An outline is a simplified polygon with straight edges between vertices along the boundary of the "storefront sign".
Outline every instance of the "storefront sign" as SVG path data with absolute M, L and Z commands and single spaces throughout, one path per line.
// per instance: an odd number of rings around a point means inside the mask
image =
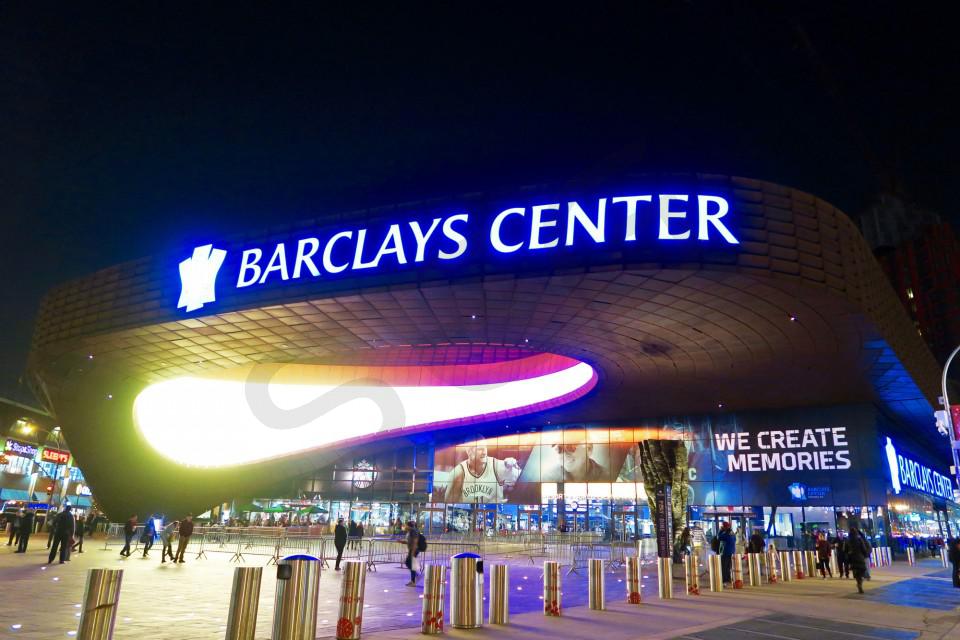
M 489 256 L 540 253 L 589 246 L 622 248 L 651 240 L 657 242 L 713 242 L 729 245 L 740 244 L 729 225 L 730 202 L 723 196 L 685 193 L 652 193 L 638 195 L 618 194 L 582 201 L 564 200 L 503 208 L 489 216 L 463 211 L 429 219 L 410 219 L 379 227 L 341 229 L 277 243 L 240 249 L 238 256 L 209 244 L 194 248 L 190 257 L 178 263 L 182 291 L 177 306 L 191 312 L 216 301 L 216 280 L 223 265 L 228 264 L 230 288 L 236 290 L 289 281 L 303 281 L 349 275 L 372 274 L 382 270 L 421 264 L 443 265 L 483 250 L 471 245 L 471 241 L 485 243 Z
M 938 497 L 948 499 L 953 499 L 953 488 L 950 479 L 923 465 L 898 453 L 891 440 L 888 436 L 886 440 L 885 453 L 891 476 L 892 487 L 895 494 L 900 494 L 905 487 Z
M 819 428 L 768 430 L 755 432 L 719 433 L 714 434 L 716 451 L 727 452 L 727 470 L 752 472 L 842 470 L 851 469 L 849 445 L 847 440 L 846 427 L 825 427 Z
M 35 459 L 38 450 L 35 446 L 12 439 L 7 439 L 6 442 L 4 451 L 9 455 L 13 455 L 31 459 Z
M 70 459 L 70 452 L 44 447 L 41 453 L 41 458 L 43 461 L 52 462 L 58 464 L 68 464 Z

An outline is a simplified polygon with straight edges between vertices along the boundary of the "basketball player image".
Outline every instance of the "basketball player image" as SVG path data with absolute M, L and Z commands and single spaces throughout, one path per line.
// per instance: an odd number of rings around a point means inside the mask
M 502 503 L 506 501 L 504 494 L 505 489 L 509 492 L 520 476 L 521 469 L 516 459 L 511 457 L 500 460 L 488 456 L 487 446 L 482 444 L 473 444 L 467 450 L 467 459 L 460 462 L 454 467 L 452 480 L 446 501 L 465 503 L 475 502 L 486 503 Z

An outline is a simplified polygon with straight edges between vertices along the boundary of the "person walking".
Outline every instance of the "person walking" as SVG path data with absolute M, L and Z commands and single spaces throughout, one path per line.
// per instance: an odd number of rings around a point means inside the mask
M 948 559 L 952 567 L 952 583 L 955 588 L 960 588 L 960 537 L 956 537 L 948 542 Z
M 194 525 L 192 521 L 192 514 L 188 514 L 183 522 L 180 523 L 179 532 L 179 540 L 174 562 L 185 563 L 184 554 L 194 529 Z
M 362 539 L 364 535 L 364 526 L 362 522 L 360 522 L 357 526 L 357 531 L 358 543 L 362 543 Z
M 176 521 L 172 521 L 164 526 L 161 532 L 160 536 L 162 544 L 162 557 L 161 562 L 165 563 L 168 556 L 173 563 L 175 558 L 172 547 L 172 538 L 175 533 L 179 523 Z
M 130 553 L 130 546 L 136 531 L 138 521 L 136 514 L 132 514 L 130 518 L 126 521 L 124 528 L 125 544 L 120 553 L 121 556 L 129 557 Z
M 334 534 L 334 544 L 337 553 L 335 565 L 335 570 L 340 572 L 340 566 L 344 549 L 347 542 L 347 530 L 344 524 L 344 519 L 340 517 L 335 527 Z
M 45 517 L 44 524 L 48 533 L 48 538 L 46 547 L 49 549 L 51 546 L 55 532 L 55 524 L 58 513 L 55 507 L 51 507 L 47 512 Z
M 72 512 L 72 508 L 68 503 L 59 514 L 53 524 L 54 533 L 53 540 L 48 559 L 48 564 L 52 564 L 59 548 L 59 563 L 62 564 L 68 560 L 71 546 L 76 527 L 76 522 Z
M 863 588 L 863 581 L 867 571 L 867 559 L 869 558 L 871 549 L 869 544 L 856 526 L 850 526 L 849 535 L 844 544 L 844 550 L 847 562 L 852 570 L 854 578 L 857 584 L 858 593 L 864 593 Z
M 143 544 L 143 553 L 142 557 L 146 558 L 150 549 L 151 549 L 155 542 L 156 530 L 156 526 L 154 518 L 151 516 L 144 522 L 144 530 L 140 540 Z
M 20 532 L 18 536 L 18 540 L 16 553 L 25 553 L 27 550 L 29 539 L 33 529 L 34 524 L 35 512 L 31 509 L 27 509 L 24 513 L 20 520 Z
M 838 531 L 836 543 L 838 570 L 839 576 L 845 579 L 850 578 L 850 566 L 847 560 L 845 549 L 845 541 L 841 532 Z
M 354 548 L 356 544 L 357 530 L 357 524 L 352 518 L 348 525 L 348 548 Z
M 420 568 L 420 561 L 418 557 L 421 551 L 425 550 L 426 542 L 424 538 L 417 528 L 416 522 L 412 520 L 407 523 L 408 530 L 406 543 L 408 550 L 408 554 L 404 564 L 406 565 L 410 572 L 410 581 L 405 585 L 415 587 L 417 578 Z
M 732 561 L 732 557 L 736 551 L 736 538 L 732 530 L 732 524 L 728 521 L 724 521 L 718 536 L 719 540 L 719 554 L 721 558 L 722 579 L 724 584 L 729 584 L 732 580 L 731 575 Z
M 78 518 L 76 528 L 76 540 L 71 547 L 71 551 L 76 551 L 79 553 L 83 553 L 83 541 L 88 528 L 92 528 L 93 516 L 92 511 L 84 518 Z
M 15 544 L 19 545 L 19 536 L 20 524 L 25 511 L 24 509 L 20 509 L 14 514 L 6 516 L 10 526 L 9 536 L 7 546 L 11 546 Z
M 817 554 L 818 562 L 818 568 L 821 575 L 822 579 L 826 579 L 828 573 L 831 579 L 833 577 L 830 562 L 832 554 L 832 547 L 825 535 L 822 531 L 818 536 L 815 549 Z

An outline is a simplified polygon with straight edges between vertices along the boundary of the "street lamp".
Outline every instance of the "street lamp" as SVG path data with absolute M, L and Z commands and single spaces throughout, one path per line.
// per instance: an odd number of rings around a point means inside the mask
M 958 442 L 956 438 L 956 431 L 954 427 L 951 406 L 948 395 L 947 380 L 947 375 L 949 367 L 953 359 L 960 351 L 960 346 L 957 346 L 947 359 L 942 372 L 941 387 L 943 401 L 945 412 L 945 421 L 947 425 L 950 439 L 955 478 L 960 488 L 960 462 L 958 462 Z

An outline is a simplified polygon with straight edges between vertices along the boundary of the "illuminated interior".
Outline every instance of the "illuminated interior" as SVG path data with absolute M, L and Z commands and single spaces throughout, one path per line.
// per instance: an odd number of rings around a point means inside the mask
M 596 383 L 596 373 L 590 365 L 567 357 L 550 354 L 537 354 L 503 362 L 426 366 L 365 366 L 282 364 L 237 368 L 212 375 L 180 377 L 150 385 L 139 394 L 134 403 L 134 422 L 146 439 L 159 453 L 179 463 L 192 466 L 219 467 L 257 462 L 349 442 L 354 444 L 403 430 L 450 427 L 528 414 L 569 402 L 586 394 Z

